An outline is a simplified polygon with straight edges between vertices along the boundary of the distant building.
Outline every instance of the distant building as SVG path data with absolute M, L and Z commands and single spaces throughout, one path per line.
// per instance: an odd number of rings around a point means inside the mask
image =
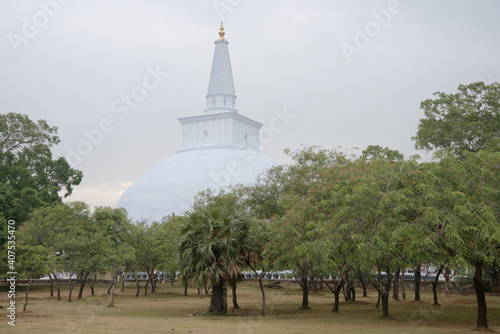
M 158 163 L 143 175 L 125 191 L 119 200 L 117 206 L 125 208 L 133 220 L 159 221 L 165 216 L 174 213 L 180 215 L 191 207 L 196 193 L 209 188 L 216 189 L 230 185 L 254 183 L 258 175 L 279 162 L 259 152 L 259 129 L 263 125 L 240 114 L 236 108 L 236 98 L 228 47 L 228 41 L 224 38 L 225 32 L 221 23 L 219 39 L 215 41 L 215 49 L 207 96 L 207 107 L 202 115 L 187 117 L 178 119 L 182 126 L 182 140 L 181 149 L 175 154 Z

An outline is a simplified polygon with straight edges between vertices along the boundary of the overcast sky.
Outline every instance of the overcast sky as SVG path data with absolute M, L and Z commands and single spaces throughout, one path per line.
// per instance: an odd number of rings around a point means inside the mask
M 83 171 L 84 179 L 74 192 L 71 200 L 83 200 L 93 205 L 115 205 L 121 193 L 134 181 L 150 168 L 179 149 L 181 128 L 177 118 L 201 114 L 205 108 L 210 69 L 221 18 L 223 19 L 231 57 L 239 113 L 264 124 L 268 134 L 262 152 L 282 162 L 287 161 L 282 152 L 285 147 L 298 148 L 302 145 L 316 145 L 351 152 L 355 146 L 363 149 L 368 145 L 380 145 L 399 150 L 407 156 L 416 154 L 411 139 L 423 114 L 418 105 L 437 91 L 451 93 L 462 83 L 499 81 L 500 75 L 500 1 L 486 0 L 411 1 L 257 0 L 36 0 L 0 0 L 0 107 L 2 113 L 13 112 L 26 114 L 33 120 L 42 119 L 59 128 L 61 143 L 53 151 L 55 156 L 66 156 L 74 167 Z M 294 115 L 283 123 L 275 122 L 277 113 Z

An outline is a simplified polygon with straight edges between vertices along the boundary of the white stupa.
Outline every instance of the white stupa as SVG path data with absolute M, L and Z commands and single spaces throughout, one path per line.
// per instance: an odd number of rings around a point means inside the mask
M 215 189 L 231 185 L 254 183 L 257 176 L 269 168 L 280 163 L 275 160 L 259 152 L 259 130 L 262 124 L 241 115 L 235 107 L 236 98 L 227 41 L 224 37 L 224 29 L 221 22 L 220 38 L 215 41 L 215 49 L 207 96 L 207 107 L 202 115 L 182 118 L 178 119 L 182 125 L 182 148 L 175 154 L 160 162 L 144 174 L 125 191 L 119 200 L 117 206 L 125 208 L 132 220 L 160 221 L 164 216 L 171 214 L 181 215 L 192 206 L 196 193 L 208 188 Z

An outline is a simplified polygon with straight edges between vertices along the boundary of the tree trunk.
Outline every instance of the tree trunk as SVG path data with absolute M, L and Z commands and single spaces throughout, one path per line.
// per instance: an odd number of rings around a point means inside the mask
M 134 271 L 135 281 L 135 282 L 137 286 L 136 297 L 138 297 L 140 293 L 140 284 L 137 277 L 137 273 L 135 272 Z
M 87 282 L 91 290 L 91 295 L 93 296 L 95 295 L 94 286 L 97 280 L 97 274 L 94 275 L 94 280 L 92 283 L 88 277 L 87 278 Z
M 107 306 L 111 307 L 114 307 L 114 292 L 116 284 L 117 278 L 117 276 L 118 274 L 116 270 L 114 271 L 113 272 L 113 277 L 111 285 L 110 296 L 110 304 Z
M 56 283 L 57 291 L 57 300 L 61 300 L 60 287 L 59 281 L 57 277 L 55 270 L 54 272 L 54 278 Z
M 487 317 L 487 308 L 485 296 L 485 291 L 484 289 L 482 275 L 483 277 L 483 264 L 481 261 L 480 263 L 476 263 L 475 267 L 475 271 L 473 280 L 475 288 L 477 300 L 478 313 L 477 314 L 477 328 L 488 328 Z
M 358 277 L 361 283 L 363 291 L 363 297 L 367 297 L 367 290 L 365 280 L 362 274 L 360 273 L 359 272 L 359 277 Z
M 225 283 L 224 278 L 219 278 L 221 279 L 217 282 L 213 282 L 212 285 L 212 292 L 209 310 L 209 312 L 218 313 L 223 313 L 224 311 L 224 287 Z
M 175 273 L 174 272 L 171 276 L 171 279 L 170 284 L 173 285 L 175 278 Z
M 83 275 L 81 281 L 81 283 L 78 296 L 77 299 L 81 299 L 83 295 L 83 293 L 85 282 L 86 281 L 89 274 L 89 271 L 85 271 L 85 274 L 81 274 Z
M 309 291 L 308 286 L 306 282 L 303 282 L 302 287 L 302 298 L 303 296 L 301 308 L 303 309 L 307 309 L 309 308 L 308 301 L 308 297 Z
M 351 301 L 352 299 L 352 290 L 351 285 L 352 283 L 348 281 L 346 281 L 345 287 L 345 291 L 344 295 L 345 301 Z
M 144 295 L 147 295 L 148 293 L 148 286 L 150 282 L 150 281 L 149 279 L 146 283 L 144 290 Z
M 389 316 L 389 297 L 390 293 L 391 281 L 390 268 L 387 268 L 386 272 L 387 274 L 387 280 L 385 284 L 382 284 L 381 291 L 382 308 L 383 312 L 382 316 L 387 317 Z
M 111 292 L 111 290 L 113 286 L 112 281 L 111 281 L 110 285 L 107 291 L 107 294 L 110 294 Z
M 232 296 L 233 308 L 238 309 L 239 309 L 239 306 L 237 302 L 237 296 L 236 291 L 237 285 L 236 278 L 235 280 L 234 278 L 229 280 L 231 286 L 232 292 Z
M 27 311 L 26 310 L 28 303 L 28 297 L 30 288 L 32 283 L 31 276 L 30 276 L 28 284 L 26 291 L 26 296 L 25 303 L 23 309 L 23 311 Z
M 393 299 L 398 300 L 399 300 L 399 279 L 400 269 L 398 268 L 397 267 L 394 273 L 394 280 L 393 295 Z
M 227 313 L 227 278 L 224 279 L 223 294 L 224 299 L 223 297 L 224 302 L 223 307 L 224 307 L 223 312 L 226 313 Z
M 150 281 L 151 283 L 151 292 L 154 293 L 156 292 L 156 286 L 157 278 L 156 274 L 152 274 L 151 277 Z
M 188 287 L 188 281 L 185 279 L 183 279 L 184 283 L 184 293 L 185 297 L 187 295 Z
M 415 294 L 414 300 L 416 301 L 420 301 L 420 289 L 421 271 L 421 264 L 417 264 L 417 265 L 414 271 L 414 275 L 415 281 L 414 286 L 415 286 L 414 290 Z
M 403 267 L 401 275 L 401 281 L 402 299 L 405 300 L 406 298 L 406 289 L 405 272 L 405 268 Z
M 308 298 L 309 293 L 308 284 L 308 280 L 309 264 L 306 260 L 303 262 L 302 275 L 301 279 L 302 283 L 301 285 L 302 289 L 302 295 L 303 299 L 302 300 L 302 304 L 301 308 L 304 309 L 309 309 Z
M 121 292 L 124 292 L 125 290 L 125 273 L 122 273 L 121 277 L 122 281 L 121 288 Z
M 390 316 L 389 315 L 389 306 L 388 308 L 389 300 L 389 292 L 385 292 L 381 294 L 382 306 L 383 313 L 382 315 L 386 317 Z
M 379 304 L 380 300 L 381 300 L 382 304 L 382 312 L 383 310 L 382 316 L 384 317 L 388 317 L 389 315 L 389 301 L 391 284 L 392 280 L 391 279 L 392 275 L 390 273 L 390 267 L 387 267 L 386 270 L 387 276 L 385 282 L 380 275 L 380 269 L 379 272 L 379 278 L 378 282 L 377 289 L 379 293 L 379 301 L 376 303 Z
M 339 308 L 340 295 L 340 291 L 341 291 L 344 285 L 344 280 L 342 279 L 334 288 L 327 283 L 327 285 L 334 295 L 334 306 L 332 310 L 332 312 L 338 312 Z
M 259 275 L 258 274 L 258 278 L 259 286 L 261 290 L 262 297 L 262 301 L 261 314 L 264 315 L 265 315 L 265 293 L 264 291 L 262 278 L 263 274 Z
M 69 292 L 68 299 L 69 302 L 72 302 L 72 291 L 74 287 L 74 285 L 70 282 L 72 282 L 71 278 L 72 274 L 70 274 L 68 281 L 68 288 Z
M 50 284 L 50 296 L 53 297 L 54 295 L 53 287 L 54 281 L 53 281 L 51 273 L 49 273 L 48 276 L 49 276 Z
M 348 273 L 346 271 L 345 276 L 345 284 L 344 297 L 345 301 L 351 301 L 352 299 L 352 298 L 351 291 L 352 293 L 351 286 L 352 284 L 349 279 Z
M 440 266 L 435 279 L 431 282 L 432 284 L 433 297 L 434 301 L 433 303 L 434 305 L 438 305 L 437 287 L 439 279 L 439 277 L 444 267 L 445 266 Z
M 381 268 L 379 268 L 377 269 L 378 273 L 377 280 L 377 285 L 375 285 L 376 289 L 378 293 L 378 299 L 376 304 L 376 308 L 378 309 L 380 305 L 381 297 L 381 291 L 382 281 L 381 272 Z
M 443 274 L 445 279 L 444 286 L 446 296 L 447 295 L 450 293 L 449 288 L 450 276 L 450 272 L 448 268 L 443 270 Z

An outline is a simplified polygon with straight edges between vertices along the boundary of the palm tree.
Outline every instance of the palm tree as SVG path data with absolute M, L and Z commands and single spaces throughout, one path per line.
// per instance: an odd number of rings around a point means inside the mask
M 202 286 L 205 280 L 210 280 L 212 292 L 209 311 L 227 313 L 227 283 L 229 279 L 236 279 L 241 272 L 241 268 L 245 266 L 244 261 L 248 254 L 255 251 L 255 238 L 250 232 L 251 218 L 246 214 L 240 211 L 230 215 L 224 210 L 219 208 L 205 209 L 199 208 L 185 213 L 186 218 L 181 226 L 178 246 L 179 258 L 183 277 L 192 281 L 198 286 Z

